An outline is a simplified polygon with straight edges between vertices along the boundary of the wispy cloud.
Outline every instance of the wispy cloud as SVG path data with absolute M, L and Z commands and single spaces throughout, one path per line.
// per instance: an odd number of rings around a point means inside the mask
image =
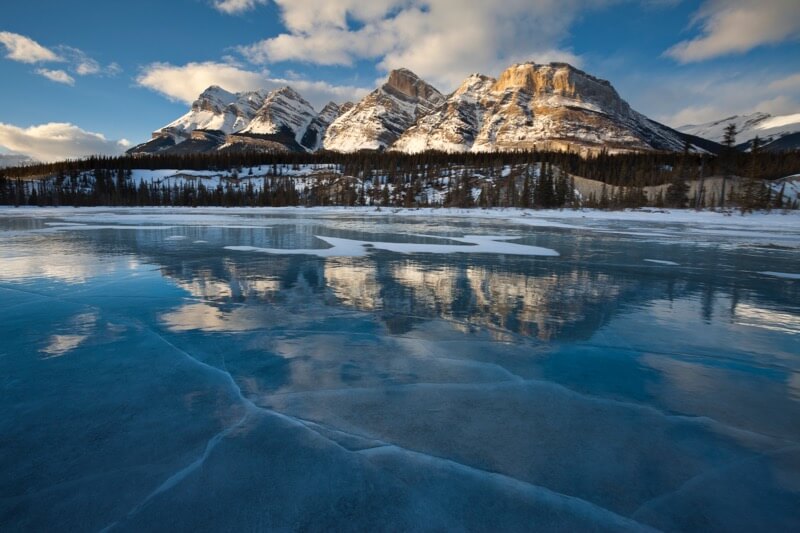
M 692 71 L 680 74 L 650 75 L 646 81 L 631 81 L 630 85 L 641 86 L 644 82 L 646 90 L 637 90 L 634 105 L 657 120 L 674 127 L 690 124 L 698 124 L 722 119 L 734 115 L 748 114 L 758 111 L 779 115 L 792 114 L 800 111 L 800 73 L 791 74 L 771 72 L 765 69 L 732 74 L 722 69 L 712 69 L 704 72 Z
M 5 47 L 7 51 L 6 58 L 15 61 L 31 64 L 42 62 L 59 62 L 64 60 L 53 51 L 45 47 L 28 37 L 10 32 L 4 31 L 0 33 L 0 41 Z
M 66 66 L 57 70 L 41 68 L 37 69 L 35 73 L 53 81 L 71 86 L 75 84 L 75 78 L 66 71 L 79 76 L 100 75 L 113 76 L 122 71 L 117 63 L 111 63 L 104 66 L 80 49 L 64 45 L 59 45 L 52 48 L 48 48 L 26 36 L 5 31 L 0 33 L 0 44 L 4 45 L 7 51 L 6 58 L 15 61 L 28 64 L 45 63 L 58 63 Z
M 75 85 L 75 79 L 63 70 L 53 70 L 42 68 L 36 69 L 36 73 L 52 81 L 63 84 L 71 86 Z
M 266 4 L 268 0 L 214 0 L 213 5 L 218 11 L 228 14 L 239 14 L 253 9 L 260 4 Z
M 130 144 L 127 140 L 108 140 L 102 134 L 87 131 L 69 123 L 50 123 L 24 128 L 8 124 L 0 123 L 0 146 L 14 152 L 27 155 L 39 161 L 52 161 L 73 158 L 80 158 L 92 155 L 113 155 L 122 153 Z
M 334 85 L 324 82 L 299 79 L 284 79 L 270 77 L 268 71 L 250 71 L 235 63 L 223 63 L 210 61 L 189 63 L 184 65 L 173 65 L 166 63 L 153 63 L 143 68 L 136 81 L 139 85 L 160 93 L 173 100 L 189 103 L 193 102 L 202 91 L 212 85 L 218 85 L 231 92 L 238 92 L 265 89 L 270 90 L 286 85 L 290 85 L 300 92 L 313 105 L 318 108 L 332 100 L 339 102 L 346 100 L 358 99 L 369 91 L 364 88 Z
M 696 62 L 730 54 L 747 52 L 759 46 L 783 42 L 800 37 L 800 0 L 707 0 L 693 16 L 693 25 L 701 27 L 701 35 L 693 39 L 682 41 L 667 50 L 665 54 L 682 63 Z

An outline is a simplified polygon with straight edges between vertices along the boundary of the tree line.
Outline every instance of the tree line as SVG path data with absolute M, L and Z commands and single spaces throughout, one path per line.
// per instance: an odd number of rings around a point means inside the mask
M 800 168 L 800 151 L 777 153 L 761 150 L 757 138 L 747 153 L 735 150 L 735 127 L 726 132 L 725 150 L 718 155 L 692 153 L 687 145 L 682 153 L 655 152 L 614 154 L 606 151 L 587 156 L 566 152 L 533 151 L 470 153 L 425 152 L 413 155 L 395 152 L 322 153 L 221 153 L 101 157 L 25 166 L 0 170 L 0 205 L 210 206 L 363 205 L 391 206 L 522 207 L 591 207 L 608 208 L 650 206 L 661 207 L 699 207 L 696 199 L 688 197 L 688 181 L 723 175 L 723 192 L 714 206 L 725 207 L 734 204 L 746 210 L 789 206 L 767 186 L 768 180 L 798 172 Z M 215 170 L 227 177 L 213 187 L 192 179 L 182 183 L 134 182 L 133 169 Z M 576 191 L 572 175 L 595 180 L 604 184 L 600 192 L 582 198 Z M 285 169 L 299 169 L 301 165 L 315 165 L 318 171 L 300 186 Z M 666 191 L 648 198 L 644 187 L 667 184 Z M 747 178 L 736 191 L 727 186 L 726 180 L 735 176 Z M 507 173 L 507 168 L 526 169 L 520 173 Z M 259 178 L 252 178 L 253 168 L 260 169 Z

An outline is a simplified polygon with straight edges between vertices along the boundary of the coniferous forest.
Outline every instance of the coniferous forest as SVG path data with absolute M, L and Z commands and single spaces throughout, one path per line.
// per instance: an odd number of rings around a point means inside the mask
M 657 152 L 614 154 L 603 152 L 588 156 L 567 152 L 442 153 L 434 152 L 407 154 L 397 152 L 321 153 L 260 153 L 256 152 L 104 157 L 0 169 L 0 205 L 79 206 L 293 206 L 342 205 L 488 207 L 588 207 L 611 208 L 650 206 L 661 207 L 694 207 L 687 182 L 716 176 L 745 178 L 741 187 L 721 200 L 748 210 L 776 207 L 797 207 L 767 187 L 769 181 L 800 172 L 800 151 L 778 153 L 761 151 L 755 145 L 749 153 L 731 149 L 719 155 L 702 154 Z M 136 180 L 133 171 L 161 169 L 180 171 L 217 171 L 224 178 L 212 186 L 192 179 L 177 183 Z M 604 183 L 601 191 L 588 197 L 576 195 L 573 176 Z M 317 170 L 298 187 L 296 170 L 311 165 Z M 667 184 L 666 192 L 648 196 L 643 188 Z

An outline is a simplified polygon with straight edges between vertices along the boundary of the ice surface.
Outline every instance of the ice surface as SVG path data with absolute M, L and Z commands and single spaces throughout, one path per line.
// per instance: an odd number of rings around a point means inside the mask
M 795 278 L 800 238 L 796 215 L 665 214 L 568 212 L 291 209 L 279 210 L 83 209 L 0 209 L 0 365 L 0 449 L 0 522 L 4 531 L 66 530 L 347 530 L 636 531 L 647 530 L 794 531 L 800 527 L 800 293 Z

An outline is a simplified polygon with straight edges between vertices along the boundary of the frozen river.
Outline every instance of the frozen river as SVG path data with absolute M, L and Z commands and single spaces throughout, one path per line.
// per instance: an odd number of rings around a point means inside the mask
M 69 209 L 0 210 L 0 531 L 285 530 L 569 530 L 800 531 L 800 215 L 750 217 L 653 213 L 389 212 L 326 210 Z

